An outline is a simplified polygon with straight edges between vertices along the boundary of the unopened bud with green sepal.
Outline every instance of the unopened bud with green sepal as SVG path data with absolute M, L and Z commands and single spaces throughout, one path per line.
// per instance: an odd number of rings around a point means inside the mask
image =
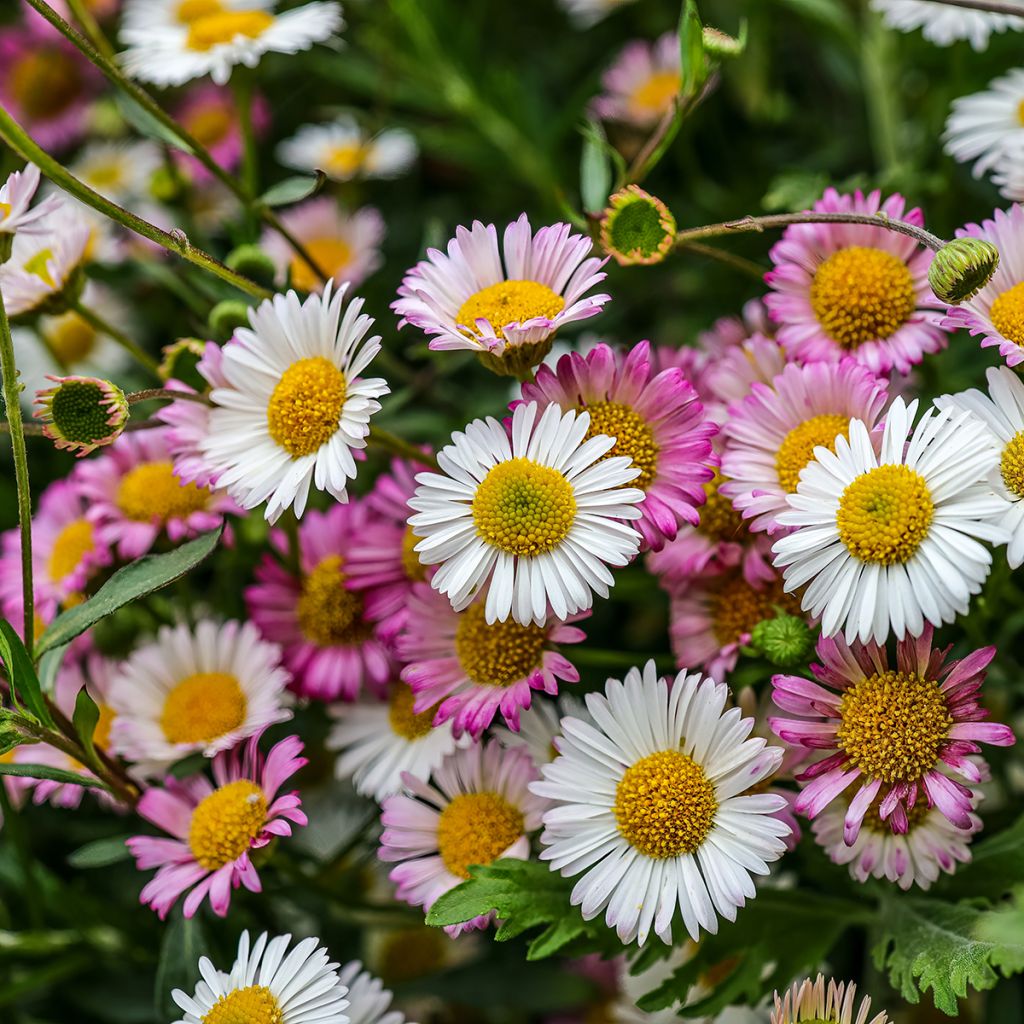
M 954 306 L 970 299 L 991 280 L 999 264 L 999 251 L 990 241 L 974 237 L 960 237 L 949 242 L 936 252 L 929 269 L 928 278 L 933 292 L 943 302 Z
M 603 216 L 600 239 L 605 251 L 621 265 L 654 264 L 663 260 L 673 247 L 676 233 L 676 221 L 664 203 L 635 184 L 631 184 L 611 197 Z
M 761 620 L 752 631 L 750 645 L 755 651 L 776 667 L 786 669 L 806 664 L 813 652 L 815 641 L 814 633 L 802 618 L 786 614 L 780 614 L 774 618 Z
M 206 343 L 198 338 L 187 337 L 178 339 L 162 349 L 162 360 L 158 369 L 162 381 L 177 380 L 202 393 L 209 389 L 209 385 L 199 372 L 197 367 L 204 354 Z
M 224 300 L 216 305 L 210 313 L 208 323 L 214 339 L 221 342 L 227 341 L 238 327 L 249 327 L 249 307 L 243 302 L 236 300 Z
M 252 244 L 245 244 L 237 247 L 229 253 L 225 260 L 226 265 L 231 269 L 247 277 L 258 284 L 268 287 L 273 288 L 275 283 L 277 269 L 273 261 L 259 246 Z
M 43 424 L 43 434 L 54 441 L 57 448 L 75 452 L 79 458 L 99 448 L 110 444 L 123 432 L 129 418 L 129 406 L 125 394 L 114 383 L 98 378 L 75 375 L 66 377 L 49 376 L 56 386 L 38 392 L 35 401 L 37 408 L 35 415 Z

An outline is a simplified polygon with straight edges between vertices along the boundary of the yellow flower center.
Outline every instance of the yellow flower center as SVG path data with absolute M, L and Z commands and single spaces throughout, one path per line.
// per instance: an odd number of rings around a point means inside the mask
M 0 223 L 10 215 L 12 207 L 10 203 L 0 201 Z
M 726 480 L 717 467 L 712 467 L 714 476 L 712 480 L 704 484 L 706 499 L 704 505 L 699 509 L 700 519 L 698 530 L 701 534 L 714 541 L 738 540 L 744 531 L 744 522 L 741 515 L 734 508 L 730 500 L 719 492 L 720 485 Z
M 88 168 L 86 172 L 81 175 L 82 179 L 96 191 L 111 190 L 120 187 L 125 179 L 124 166 L 115 159 L 95 164 Z
M 863 562 L 887 565 L 906 562 L 913 556 L 928 533 L 934 515 L 934 506 L 926 480 L 907 466 L 886 464 L 870 470 L 854 479 L 843 492 L 836 515 L 840 538 L 854 557 Z
M 1018 104 L 1017 117 L 1018 121 L 1023 128 L 1024 126 L 1024 99 Z
M 1004 484 L 1009 492 L 1019 497 L 1024 497 L 1024 431 L 1018 431 L 1003 449 L 1000 465 L 1000 471 Z
M 552 318 L 564 309 L 564 299 L 547 286 L 538 282 L 526 280 L 506 280 L 486 287 L 476 292 L 463 302 L 456 315 L 456 322 L 470 335 L 480 333 L 476 327 L 476 319 L 488 320 L 497 338 L 504 338 L 502 328 L 507 325 L 520 324 L 535 317 Z
M 175 18 L 181 25 L 187 25 L 199 19 L 223 12 L 225 8 L 221 0 L 181 0 L 175 10 Z
M 238 728 L 244 721 L 248 702 L 235 675 L 221 672 L 201 672 L 186 677 L 177 683 L 166 695 L 159 723 L 165 737 L 169 743 L 208 743 Z
M 50 288 L 56 287 L 48 265 L 54 254 L 52 248 L 47 247 L 36 252 L 24 263 L 23 268 L 26 272 L 41 278 Z
M 294 458 L 314 453 L 335 434 L 338 429 L 347 391 L 347 384 L 343 373 L 325 357 L 312 357 L 295 362 L 284 373 L 275 388 L 268 403 L 268 430 L 274 441 Z
M 361 166 L 368 151 L 368 147 L 359 142 L 349 142 L 331 147 L 325 157 L 325 171 L 339 178 L 351 177 Z
M 700 847 L 713 827 L 718 806 L 714 787 L 699 764 L 678 750 L 665 750 L 642 758 L 627 769 L 617 787 L 614 809 L 619 831 L 629 844 L 649 858 L 664 859 L 692 853 Z
M 681 90 L 681 74 L 676 71 L 659 71 L 651 75 L 631 93 L 629 103 L 634 114 L 644 117 L 661 114 L 669 108 Z
M 440 855 L 447 869 L 456 876 L 469 879 L 468 868 L 473 865 L 488 865 L 498 858 L 523 834 L 524 820 L 522 812 L 496 792 L 480 792 L 456 795 L 441 813 L 438 825 L 438 844 Z
M 266 821 L 268 806 L 262 790 L 250 780 L 242 779 L 222 786 L 203 799 L 193 812 L 189 831 L 188 844 L 197 862 L 207 870 L 215 870 L 235 860 L 250 848 L 252 842 L 260 833 Z
M 449 941 L 442 930 L 434 927 L 419 926 L 388 931 L 383 938 L 378 960 L 379 974 L 385 985 L 389 987 L 402 982 L 434 975 L 446 965 Z
M 913 279 L 905 263 L 895 255 L 876 248 L 853 246 L 838 251 L 826 259 L 816 270 L 810 291 L 810 301 L 814 314 L 827 335 L 845 349 L 853 350 L 865 342 L 888 339 L 911 317 L 917 305 Z
M 81 91 L 82 82 L 80 71 L 76 63 L 68 54 L 57 48 L 37 45 L 34 49 L 19 56 L 9 71 L 8 86 L 19 107 L 27 118 L 44 120 L 57 117 L 74 101 Z
M 71 311 L 49 320 L 45 328 L 45 340 L 48 347 L 59 362 L 66 367 L 71 367 L 89 357 L 93 351 L 98 340 L 98 335 L 94 328 L 75 312 Z
M 95 550 L 95 538 L 92 524 L 85 519 L 77 519 L 63 527 L 53 544 L 47 563 L 47 574 L 51 581 L 57 582 L 61 581 L 79 566 L 84 557 Z
M 200 16 L 188 22 L 186 45 L 189 49 L 202 52 L 208 51 L 219 45 L 231 43 L 239 37 L 254 39 L 260 37 L 274 22 L 274 17 L 266 12 L 258 10 L 227 10 Z
M 165 523 L 172 519 L 184 518 L 207 507 L 210 491 L 193 483 L 183 484 L 174 473 L 172 462 L 168 460 L 140 464 L 126 474 L 119 486 L 116 503 L 127 519 L 140 522 L 151 522 L 155 520 Z
M 228 110 L 224 106 L 211 104 L 197 109 L 183 119 L 183 123 L 187 130 L 204 146 L 208 148 L 224 139 L 233 124 L 232 118 Z
M 410 687 L 404 684 L 395 684 L 390 698 L 388 715 L 391 728 L 396 735 L 409 741 L 420 739 L 430 733 L 435 712 L 435 706 L 417 714 L 413 709 L 415 697 Z
M 779 483 L 786 493 L 796 493 L 800 471 L 813 460 L 815 447 L 822 446 L 834 453 L 836 440 L 840 436 L 848 438 L 849 418 L 836 414 L 821 414 L 805 421 L 788 432 L 778 449 L 775 462 Z
M 1000 294 L 992 303 L 989 314 L 992 322 L 996 329 L 1001 335 L 1019 346 L 1024 346 L 1024 282 L 1020 282 Z
M 321 647 L 358 643 L 369 635 L 370 629 L 363 620 L 363 596 L 345 587 L 345 575 L 342 569 L 342 558 L 338 554 L 325 557 L 304 579 L 297 607 L 298 624 L 303 635 L 309 642 Z
M 233 990 L 218 1000 L 202 1019 L 202 1024 L 283 1024 L 284 1020 L 283 1012 L 276 998 L 268 988 L 258 985 L 252 985 L 245 988 Z
M 403 569 L 408 579 L 414 582 L 424 581 L 426 577 L 426 566 L 421 562 L 415 547 L 420 538 L 416 536 L 411 527 L 406 526 L 402 537 L 401 558 Z
M 841 725 L 837 734 L 837 747 L 848 755 L 853 765 L 872 778 L 879 778 L 888 783 L 916 781 L 937 763 L 939 753 L 949 734 L 953 721 L 938 683 L 913 673 L 890 671 L 861 679 L 845 692 L 840 703 Z
M 116 714 L 110 706 L 103 702 L 97 701 L 99 717 L 92 736 L 94 745 L 102 749 L 107 749 L 110 745 L 111 730 Z
M 327 274 L 332 277 L 337 276 L 349 266 L 353 257 L 353 248 L 345 241 L 337 237 L 327 236 L 308 240 L 304 244 L 314 262 Z M 291 260 L 290 271 L 292 284 L 295 288 L 307 291 L 313 291 L 321 286 L 321 277 L 306 260 L 297 255 Z
M 646 421 L 630 406 L 614 401 L 603 401 L 582 407 L 590 414 L 590 425 L 587 432 L 586 439 L 602 434 L 615 438 L 616 444 L 603 458 L 626 455 L 642 473 L 630 484 L 645 491 L 656 478 L 659 448 Z
M 534 556 L 556 548 L 569 533 L 575 518 L 577 507 L 572 486 L 558 471 L 521 457 L 499 463 L 491 468 L 477 489 L 472 504 L 473 519 L 480 537 L 504 551 L 519 556 Z
M 774 581 L 760 590 L 753 588 L 744 578 L 741 572 L 736 572 L 723 577 L 709 597 L 708 608 L 715 640 L 721 646 L 740 642 L 742 637 L 751 633 L 760 621 L 776 617 L 776 607 L 780 607 L 788 614 L 799 615 L 799 599 L 783 591 L 781 581 Z
M 526 676 L 541 665 L 547 634 L 544 628 L 533 624 L 525 626 L 510 619 L 487 625 L 484 605 L 478 603 L 469 606 L 460 616 L 455 637 L 455 650 L 462 669 L 471 681 L 479 685 L 506 687 Z

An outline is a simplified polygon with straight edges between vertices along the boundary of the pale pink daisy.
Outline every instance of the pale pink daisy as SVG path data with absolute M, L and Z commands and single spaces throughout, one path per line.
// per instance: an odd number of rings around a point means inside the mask
M 203 81 L 189 89 L 175 111 L 175 120 L 205 147 L 215 162 L 226 171 L 236 170 L 242 162 L 243 142 L 240 119 L 233 92 L 230 88 Z M 265 135 L 270 123 L 270 108 L 265 98 L 257 92 L 252 98 L 251 117 L 254 131 L 258 140 Z M 212 173 L 193 157 L 178 150 L 173 150 L 174 157 L 186 167 L 192 180 L 198 183 L 207 183 L 213 179 Z
M 681 58 L 679 36 L 674 32 L 667 32 L 652 43 L 637 39 L 625 46 L 612 66 L 603 74 L 602 81 L 603 93 L 592 101 L 591 110 L 596 117 L 624 123 L 642 129 L 653 127 L 673 109 L 680 95 L 682 84 Z
M 40 172 L 38 167 L 30 163 L 21 170 L 12 172 L 0 188 L 0 234 L 10 234 L 16 232 L 31 234 L 38 230 L 45 230 L 45 224 L 39 225 L 39 220 L 52 212 L 61 202 L 59 195 L 53 194 L 43 199 L 33 207 L 31 203 L 39 184 Z

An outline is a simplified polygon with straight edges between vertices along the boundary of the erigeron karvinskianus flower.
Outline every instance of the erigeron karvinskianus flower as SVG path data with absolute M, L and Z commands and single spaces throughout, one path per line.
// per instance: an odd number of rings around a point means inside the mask
M 126 396 L 114 383 L 102 379 L 77 375 L 64 377 L 50 375 L 48 379 L 55 385 L 36 393 L 36 418 L 43 422 L 43 434 L 54 442 L 56 448 L 73 452 L 81 458 L 100 447 L 112 444 L 121 434 L 128 422 L 129 408 Z
M 62 200 L 56 195 L 48 196 L 33 206 L 31 204 L 39 184 L 40 172 L 37 166 L 30 163 L 21 170 L 12 172 L 0 188 L 0 234 L 12 234 L 18 232 L 32 234 L 42 229 L 40 221 L 55 209 Z
M 987 90 L 957 98 L 953 102 L 943 137 L 945 151 L 961 163 L 973 161 L 972 175 L 977 179 L 995 166 L 1003 156 L 1011 155 L 1024 146 L 1024 69 L 1016 69 L 990 82 Z
M 1024 30 L 1024 18 L 1003 13 L 975 10 L 924 0 L 872 0 L 872 7 L 881 14 L 888 27 L 904 32 L 913 32 L 920 28 L 925 39 L 938 46 L 949 46 L 960 40 L 968 40 L 975 51 L 983 51 L 987 48 L 991 34 L 1012 30 L 1017 31 Z
M 682 86 L 681 58 L 679 37 L 674 31 L 664 34 L 653 43 L 637 40 L 627 44 L 611 67 L 603 74 L 602 81 L 603 93 L 592 101 L 591 108 L 596 117 L 626 124 L 639 129 L 651 129 L 673 108 L 679 97 Z
M 229 87 L 219 86 L 212 82 L 200 82 L 186 93 L 174 112 L 176 121 L 206 148 L 216 164 L 229 171 L 235 171 L 243 161 L 244 141 L 240 117 L 235 95 Z M 195 183 L 207 185 L 214 180 L 212 173 L 193 156 L 176 149 L 171 152 L 175 160 L 186 169 L 189 177 Z M 269 105 L 261 94 L 253 93 L 250 113 L 254 135 L 259 139 L 266 134 L 270 119 Z
M 361 178 L 394 178 L 407 171 L 417 156 L 417 147 L 413 135 L 402 129 L 390 128 L 373 135 L 364 131 L 352 115 L 342 114 L 329 123 L 316 125 L 310 124 L 301 126 L 294 136 L 280 143 L 276 150 L 277 159 L 284 165 L 309 174 L 321 169 L 331 180 L 344 181 Z
M 829 979 L 827 985 L 824 976 L 819 974 L 814 982 L 809 979 L 794 983 L 781 998 L 777 991 L 774 995 L 774 1009 L 771 1015 L 770 1024 L 890 1024 L 889 1019 L 883 1011 L 870 1016 L 871 998 L 866 996 L 858 1005 L 855 984 L 839 982 Z
M 575 27 L 582 29 L 590 27 L 619 8 L 636 0 L 558 0 L 559 5 L 565 10 Z

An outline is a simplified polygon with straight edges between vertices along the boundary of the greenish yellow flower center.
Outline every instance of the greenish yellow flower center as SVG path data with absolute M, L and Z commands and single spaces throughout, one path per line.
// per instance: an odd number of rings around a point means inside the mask
M 786 493 L 796 493 L 800 472 L 814 459 L 814 447 L 821 446 L 834 453 L 836 440 L 840 436 L 848 438 L 849 418 L 835 414 L 821 414 L 805 421 L 788 432 L 779 447 L 775 462 L 779 483 Z
M 392 691 L 388 711 L 389 723 L 393 732 L 400 737 L 409 741 L 420 739 L 430 733 L 436 708 L 432 707 L 421 713 L 415 713 L 413 709 L 415 698 L 411 688 L 405 684 L 396 684 Z
M 47 247 L 33 254 L 24 264 L 24 271 L 40 278 L 51 288 L 56 287 L 48 265 L 54 254 L 52 248 Z
M 463 302 L 456 315 L 456 322 L 470 334 L 480 334 L 475 325 L 478 319 L 488 320 L 497 338 L 503 338 L 502 326 L 522 323 L 536 317 L 552 318 L 564 309 L 564 299 L 547 286 L 538 282 L 526 280 L 506 280 L 483 288 L 472 295 Z
M 46 322 L 44 332 L 46 344 L 61 365 L 69 369 L 89 357 L 95 348 L 98 338 L 96 330 L 76 313 L 72 310 Z
M 325 357 L 312 357 L 295 362 L 283 373 L 270 398 L 267 412 L 269 432 L 274 441 L 294 458 L 313 454 L 337 432 L 347 392 L 347 384 L 344 374 Z
M 140 522 L 151 522 L 155 520 L 165 523 L 172 519 L 184 518 L 207 507 L 211 492 L 206 488 L 191 483 L 183 484 L 174 473 L 172 461 L 167 460 L 140 464 L 126 474 L 119 486 L 116 503 L 126 518 Z
M 229 110 L 223 106 L 210 104 L 196 109 L 182 117 L 182 123 L 192 136 L 198 140 L 202 145 L 208 148 L 218 143 L 224 139 L 232 127 L 233 121 Z
M 615 401 L 601 401 L 583 407 L 590 415 L 590 424 L 585 439 L 600 435 L 614 437 L 616 444 L 603 458 L 618 456 L 627 456 L 641 472 L 630 484 L 645 491 L 653 482 L 657 473 L 659 447 L 647 422 L 631 406 Z
M 441 813 L 437 831 L 439 853 L 447 869 L 460 878 L 469 878 L 468 868 L 473 865 L 488 865 L 501 856 L 523 834 L 524 820 L 522 812 L 498 793 L 486 791 L 456 795 Z
M 208 51 L 219 45 L 230 43 L 239 37 L 255 39 L 261 36 L 274 22 L 274 17 L 265 11 L 255 10 L 225 10 L 220 12 L 199 16 L 188 22 L 188 30 L 185 44 L 187 48 L 201 52 Z
M 169 743 L 208 743 L 239 728 L 245 720 L 247 701 L 237 678 L 232 674 L 221 672 L 201 672 L 186 677 L 177 683 L 166 695 L 159 723 L 165 737 Z
M 331 147 L 326 156 L 324 170 L 339 178 L 348 178 L 355 174 L 361 167 L 368 151 L 368 147 L 358 142 L 348 142 Z
M 470 680 L 478 685 L 506 687 L 523 678 L 541 666 L 547 635 L 545 628 L 532 624 L 523 626 L 510 618 L 504 622 L 486 623 L 484 606 L 480 603 L 471 605 L 460 615 L 455 638 L 455 648 L 461 667 Z
M 304 242 L 304 246 L 315 264 L 328 275 L 332 277 L 343 271 L 352 262 L 353 248 L 345 241 L 332 235 L 310 239 Z M 294 287 L 306 291 L 313 291 L 320 287 L 322 281 L 320 276 L 302 256 L 297 255 L 291 260 L 290 267 L 291 281 Z
M 1024 346 L 1024 282 L 1020 282 L 1003 292 L 993 301 L 989 313 L 990 318 L 997 331 L 1004 337 L 1018 346 Z
M 254 985 L 240 989 L 236 989 L 219 998 L 212 1008 L 202 1017 L 202 1024 L 283 1024 L 284 1020 L 283 1012 L 271 991 L 264 986 Z
M 203 868 L 214 871 L 237 859 L 251 847 L 266 822 L 268 806 L 262 790 L 250 780 L 242 779 L 220 787 L 203 799 L 193 812 L 188 837 L 189 847 L 196 860 Z
M 359 643 L 369 635 L 369 627 L 363 620 L 363 598 L 361 594 L 346 587 L 341 555 L 331 555 L 323 559 L 303 580 L 297 608 L 298 623 L 303 636 L 310 642 L 322 647 Z
M 1018 431 L 1006 445 L 1003 450 L 1000 463 L 1000 471 L 1004 484 L 1009 492 L 1019 497 L 1024 497 L 1024 431 Z
M 83 518 L 72 521 L 62 528 L 54 542 L 47 563 L 47 574 L 51 580 L 57 582 L 61 581 L 78 567 L 86 556 L 95 550 L 95 539 L 93 525 L 87 520 Z

